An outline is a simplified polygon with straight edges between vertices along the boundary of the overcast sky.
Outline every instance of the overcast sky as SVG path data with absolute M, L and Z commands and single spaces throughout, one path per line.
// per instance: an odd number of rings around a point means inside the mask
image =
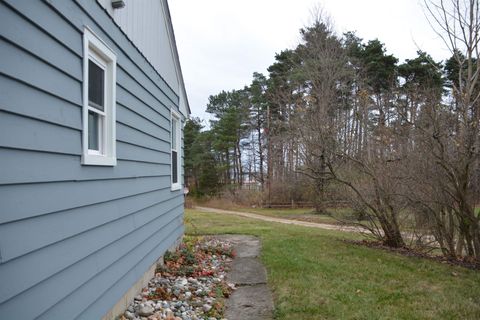
M 193 116 L 198 116 L 204 119 L 209 118 L 205 112 L 208 97 L 223 90 L 240 89 L 251 82 L 253 72 L 267 73 L 266 69 L 273 63 L 275 54 L 287 48 L 293 48 L 299 43 L 299 29 L 307 25 L 311 19 L 312 9 L 320 4 L 332 19 L 338 33 L 349 31 L 356 31 L 357 35 L 365 40 L 371 40 L 377 38 L 385 44 L 388 53 L 393 54 L 402 61 L 409 58 L 414 58 L 419 48 L 429 53 L 437 60 L 443 60 L 449 56 L 440 39 L 435 34 L 426 20 L 419 0 L 326 0 L 320 1 L 300 0 L 170 0 L 169 4 L 188 97 Z

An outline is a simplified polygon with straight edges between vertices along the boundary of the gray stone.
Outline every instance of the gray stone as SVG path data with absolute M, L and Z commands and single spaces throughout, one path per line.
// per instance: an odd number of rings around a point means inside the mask
M 206 276 L 198 278 L 188 277 L 169 277 L 163 278 L 157 275 L 148 283 L 148 288 L 144 288 L 143 293 L 135 297 L 134 302 L 129 306 L 131 315 L 135 318 L 127 320 L 134 320 L 160 318 L 165 319 L 192 320 L 207 319 L 204 314 L 212 311 L 215 299 L 210 297 L 209 294 L 221 280 L 227 279 L 226 272 L 222 267 L 233 260 L 224 256 L 217 256 L 210 260 L 209 264 L 215 273 L 213 276 Z M 157 301 L 148 299 L 150 293 L 155 292 L 158 288 L 162 288 L 168 293 L 172 295 L 172 301 Z M 206 246 L 215 245 L 229 246 L 228 241 L 222 241 L 212 238 L 205 243 Z
M 138 313 L 140 316 L 147 317 L 151 315 L 155 312 L 155 309 L 147 304 L 139 309 Z
M 132 312 L 128 311 L 125 311 L 124 315 L 125 317 L 126 318 L 130 320 L 134 319 L 135 317 L 135 316 Z
M 192 302 L 192 305 L 196 307 L 200 307 L 204 304 L 200 301 L 198 300 L 196 300 Z
M 145 302 L 145 305 L 150 305 L 148 306 L 154 307 L 155 306 L 155 302 L 151 300 L 149 300 Z

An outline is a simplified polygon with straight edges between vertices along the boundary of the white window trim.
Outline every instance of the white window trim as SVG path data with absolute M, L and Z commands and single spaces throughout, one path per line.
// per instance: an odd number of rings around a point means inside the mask
M 182 177 L 181 173 L 182 169 L 181 162 L 181 151 L 182 153 L 181 144 L 182 137 L 181 134 L 181 125 L 182 127 L 181 115 L 177 112 L 173 110 L 171 110 L 171 120 L 172 122 L 174 118 L 176 119 L 178 124 L 176 128 L 176 143 L 177 159 L 177 183 L 173 183 L 173 171 L 171 168 L 171 190 L 173 191 L 180 190 L 182 185 L 181 177 Z M 171 151 L 173 151 L 174 150 L 172 144 L 171 147 Z M 170 124 L 170 128 L 172 127 Z M 171 138 L 170 141 L 172 140 Z
M 83 124 L 82 143 L 82 156 L 81 163 L 84 165 L 113 166 L 117 165 L 116 154 L 116 54 L 106 44 L 87 27 L 84 28 L 83 44 L 83 97 L 82 120 Z M 100 151 L 88 149 L 88 113 L 89 109 L 88 96 L 88 63 L 90 59 L 96 63 L 105 66 L 105 88 L 104 123 L 101 134 Z

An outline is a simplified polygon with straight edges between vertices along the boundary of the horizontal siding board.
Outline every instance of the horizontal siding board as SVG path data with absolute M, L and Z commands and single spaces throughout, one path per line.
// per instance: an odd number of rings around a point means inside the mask
M 35 265 L 35 273 L 41 272 L 45 267 L 51 271 L 50 263 L 56 266 L 60 263 L 70 266 L 56 273 L 48 279 L 50 281 L 43 281 L 21 293 L 18 299 L 12 299 L 0 304 L 0 314 L 14 314 L 20 319 L 32 319 L 43 313 L 59 301 L 84 285 L 96 275 L 106 269 L 111 270 L 114 263 L 126 256 L 134 249 L 142 251 L 148 246 L 144 243 L 157 233 L 161 233 L 169 230 L 169 223 L 175 222 L 179 224 L 181 219 L 174 210 L 158 217 L 153 221 L 140 227 L 83 259 L 75 263 L 70 263 L 69 259 L 78 259 L 77 255 L 71 252 L 73 248 L 87 251 L 84 247 L 98 247 L 98 241 L 103 242 L 105 238 L 113 236 L 106 232 L 102 233 L 103 238 L 90 237 L 86 233 L 58 244 L 63 246 L 63 254 L 59 256 L 50 254 L 48 256 L 56 258 L 49 261 L 43 257 L 37 257 L 37 263 L 24 263 L 20 266 L 16 266 L 17 272 L 30 272 Z M 10 280 L 6 277 L 6 273 L 2 271 L 0 275 L 6 278 L 1 280 L 8 287 L 21 285 L 17 281 L 25 281 L 25 279 Z M 78 248 L 78 244 L 68 249 L 69 242 L 82 241 L 82 246 Z M 117 228 L 112 228 L 110 224 L 105 225 L 118 236 L 119 232 Z M 97 290 L 106 286 L 97 282 Z M 11 265 L 18 260 L 13 260 L 5 266 Z M 20 308 L 26 303 L 30 308 Z M 25 256 L 25 258 L 30 258 L 34 254 Z M 81 305 L 86 302 L 75 301 Z M 98 228 L 90 232 L 99 232 Z M 47 251 L 48 247 L 41 251 Z M 63 283 L 59 287 L 57 283 Z M 33 281 L 37 281 L 37 276 Z
M 120 141 L 129 143 L 155 150 L 163 152 L 170 153 L 170 144 L 165 141 L 144 133 L 134 127 L 131 127 L 117 122 L 117 140 Z
M 152 150 L 143 148 L 132 144 L 128 144 L 117 140 L 117 158 L 120 159 L 135 161 L 145 162 L 149 163 L 166 164 L 170 165 L 170 153 Z
M 73 130 L 42 121 L 23 117 L 16 115 L 0 111 L 0 127 L 3 134 L 0 138 L 0 145 L 5 147 L 54 152 L 69 154 L 80 154 L 81 146 L 81 133 L 79 129 Z M 134 135 L 132 130 L 122 125 L 118 126 L 118 137 L 121 141 L 139 144 L 143 144 L 145 147 L 165 152 L 169 152 L 169 144 L 165 142 L 169 140 L 169 133 L 164 129 L 151 122 L 145 121 L 145 119 L 120 105 L 117 108 L 119 122 L 124 122 L 131 127 L 140 128 L 151 136 L 157 137 L 158 141 L 157 144 L 145 134 L 139 141 L 139 134 Z M 49 118 L 41 113 L 41 111 L 37 112 L 28 111 L 41 120 Z M 81 117 L 79 108 L 76 113 L 77 113 L 76 121 L 69 115 L 71 122 L 77 122 Z M 9 99 L 9 93 L 5 97 L 1 97 L 0 101 Z M 126 156 L 125 159 L 136 159 L 139 157 L 133 157 Z M 127 137 L 134 138 L 134 141 L 130 141 Z M 122 154 L 121 146 L 118 153 Z M 17 98 L 13 97 L 9 100 L 14 100 Z M 149 154 L 149 149 L 144 151 Z M 122 158 L 121 154 L 118 158 Z M 0 109 L 3 109 L 1 104 Z
M 36 26 L 21 16 L 4 4 L 0 4 L 0 21 L 2 21 L 2 36 L 21 47 L 27 51 L 33 53 L 42 59 L 76 79 L 82 82 L 82 67 L 80 58 L 67 48 L 58 42 Z
M 150 92 L 138 82 L 138 80 L 127 73 L 122 69 L 120 65 L 117 69 L 117 82 L 121 84 L 123 88 L 128 88 L 128 91 L 132 93 L 136 97 L 141 100 L 147 105 L 158 113 L 165 117 L 169 115 L 170 109 L 176 106 L 172 103 L 168 103 L 166 100 L 164 95 L 155 95 Z
M 36 119 L 46 121 L 79 130 L 81 130 L 81 110 L 80 106 L 71 103 L 47 93 L 36 89 L 24 83 L 15 80 L 11 78 L 0 75 L 0 110 L 4 110 Z
M 5 147 L 32 150 L 37 150 L 70 154 L 81 154 L 81 131 L 59 126 L 53 124 L 0 111 L 0 147 Z
M 143 97 L 146 96 L 140 92 L 147 93 L 149 94 L 145 97 L 154 103 L 152 104 L 157 112 L 161 114 L 177 106 L 179 102 L 178 98 L 173 99 L 167 96 L 164 92 L 160 90 L 148 91 L 146 83 L 141 81 L 143 80 L 150 81 L 150 79 L 142 79 L 145 75 L 136 69 L 130 70 L 127 69 L 129 63 L 124 61 L 125 60 L 118 60 L 117 77 L 121 80 L 116 80 L 128 87 L 128 84 L 135 84 L 131 88 L 136 90 L 136 94 Z
M 83 319 L 87 320 L 97 318 L 104 315 L 109 309 L 104 306 L 109 306 L 114 305 L 130 287 L 132 287 L 135 283 L 156 260 L 168 249 L 172 246 L 175 242 L 184 233 L 184 229 L 181 225 L 169 235 L 167 239 L 163 239 L 158 246 L 147 255 L 132 269 L 120 279 L 116 280 L 114 285 L 107 290 L 101 297 L 97 298 L 91 306 L 77 317 L 79 319 Z
M 82 53 L 83 43 L 81 37 L 81 33 L 59 15 L 53 13 L 51 7 L 47 6 L 43 1 L 29 1 L 5 0 L 6 3 L 17 11 L 20 12 L 36 25 L 38 27 L 47 32 L 60 43 L 80 57 L 84 55 Z
M 147 120 L 156 124 L 162 127 L 166 130 L 169 130 L 169 125 L 165 126 L 165 123 L 168 123 L 170 118 L 170 114 L 168 110 L 163 111 L 161 114 L 151 107 L 140 98 L 139 98 L 122 86 L 124 85 L 118 82 L 117 89 L 117 102 L 127 108 L 143 117 Z
M 169 185 L 170 181 L 170 177 L 147 177 L 143 178 L 108 180 L 103 180 L 72 182 L 59 182 L 49 183 L 47 187 L 39 188 L 38 184 L 29 184 L 0 186 L 0 203 L 2 203 L 2 212 L 0 218 L 0 223 L 4 223 L 69 209 L 113 200 L 123 198 L 133 194 L 137 194 L 154 190 Z
M 89 259 L 95 269 L 99 268 L 103 262 L 92 259 L 93 253 L 100 251 L 104 253 L 113 254 L 112 251 L 105 251 L 105 248 L 113 246 L 117 242 L 124 242 L 123 238 L 128 238 L 133 241 L 141 235 L 136 234 L 139 230 L 148 231 L 147 224 L 156 224 L 160 228 L 160 222 L 166 224 L 175 213 L 175 208 L 179 206 L 180 199 L 172 198 L 166 202 L 149 207 L 85 232 L 74 236 L 13 260 L 0 264 L 0 279 L 4 285 L 0 288 L 0 304 L 53 276 L 78 263 L 83 263 Z M 143 225 L 135 224 L 136 215 L 150 217 Z M 22 274 L 21 279 L 15 278 L 15 274 Z M 101 258 L 108 259 L 103 261 L 109 261 L 107 254 Z M 28 271 L 35 265 L 35 272 Z M 121 255 L 121 250 L 115 253 Z
M 18 79 L 31 85 L 53 94 L 77 105 L 81 105 L 82 99 L 81 93 L 82 91 L 81 82 L 72 78 L 33 55 L 24 51 L 8 42 L 0 38 L 0 55 L 2 58 L 0 65 L 0 74 L 5 74 L 13 78 Z
M 151 121 L 148 120 L 143 116 L 120 104 L 117 104 L 117 121 L 125 124 L 131 127 L 137 128 L 139 130 L 159 139 L 166 141 L 170 141 L 170 134 L 168 130 Z
M 97 166 L 84 166 L 80 165 L 80 156 L 74 155 L 66 155 L 25 150 L 5 149 L 0 148 L 0 185 L 12 184 L 73 181 L 137 178 L 156 176 L 170 175 L 170 164 L 165 164 L 161 165 L 157 164 L 118 160 L 116 166 L 108 168 Z
M 147 269 L 183 232 L 183 190 L 171 191 L 170 144 L 170 109 L 178 110 L 179 94 L 171 88 L 94 0 L 59 0 L 25 1 L 7 0 L 0 3 L 0 139 L 0 317 L 26 319 L 38 317 L 46 319 L 61 319 L 77 317 L 83 319 L 99 319 Z M 84 166 L 80 164 L 82 116 L 82 52 L 84 26 L 88 26 L 113 49 L 117 56 L 117 165 L 113 167 Z
M 125 275 L 125 270 L 132 270 L 135 275 L 138 279 L 165 251 L 171 245 L 181 236 L 183 229 L 180 225 L 179 219 L 175 219 L 165 229 L 154 234 L 137 248 L 133 250 L 116 262 L 108 269 L 99 274 L 59 303 L 42 315 L 37 319 L 61 319 L 67 315 L 79 319 L 100 319 L 108 310 L 107 306 L 112 305 L 120 299 L 119 292 L 126 287 L 125 284 L 120 282 Z M 104 301 L 97 301 L 101 298 L 102 291 L 98 290 L 99 286 L 110 289 L 106 294 L 108 297 L 108 304 Z M 89 298 L 93 301 L 93 305 L 85 311 L 84 306 L 77 302 L 82 301 Z M 123 288 L 119 288 L 114 291 L 108 286 L 119 282 L 123 284 Z M 142 274 L 138 271 L 143 269 Z
M 165 206 L 171 197 L 169 187 L 164 187 L 163 189 L 157 190 L 120 199 L 115 201 L 77 208 L 51 214 L 0 225 L 0 252 L 2 252 L 2 262 L 4 263 L 8 261 L 57 242 L 136 212 L 161 203 Z M 18 235 L 22 235 L 22 241 L 18 241 Z
M 145 86 L 159 97 L 164 95 L 169 98 L 170 103 L 177 106 L 179 102 L 178 94 L 171 89 L 162 78 L 114 23 L 105 12 L 96 10 L 90 6 L 89 13 L 105 16 L 101 20 L 101 27 L 106 28 L 106 32 L 98 28 L 99 23 L 94 21 L 83 12 L 78 5 L 71 1 L 58 0 L 54 1 L 48 0 L 46 4 L 41 1 L 23 1 L 7 0 L 8 5 L 23 13 L 40 28 L 47 32 L 66 48 L 76 53 L 79 57 L 83 56 L 82 45 L 82 40 L 83 28 L 85 25 L 96 26 L 95 30 L 114 50 L 117 56 L 117 63 L 123 68 L 135 79 L 139 79 Z M 52 14 L 52 9 L 56 10 L 59 14 Z M 96 2 L 88 1 L 93 5 L 97 6 Z M 89 7 L 88 3 L 83 5 Z M 62 24 L 61 28 L 57 27 Z

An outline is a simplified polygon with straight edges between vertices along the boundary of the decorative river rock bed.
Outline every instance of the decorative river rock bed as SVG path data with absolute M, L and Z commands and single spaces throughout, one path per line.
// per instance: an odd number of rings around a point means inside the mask
M 175 252 L 167 252 L 164 257 L 165 264 L 156 270 L 155 277 L 149 281 L 148 287 L 142 289 L 142 293 L 138 295 L 119 319 L 124 320 L 198 320 L 202 319 L 213 320 L 223 319 L 224 307 L 224 302 L 235 289 L 235 285 L 227 282 L 225 277 L 229 266 L 235 254 L 229 242 L 209 237 L 200 238 L 196 237 L 185 237 L 183 242 Z

